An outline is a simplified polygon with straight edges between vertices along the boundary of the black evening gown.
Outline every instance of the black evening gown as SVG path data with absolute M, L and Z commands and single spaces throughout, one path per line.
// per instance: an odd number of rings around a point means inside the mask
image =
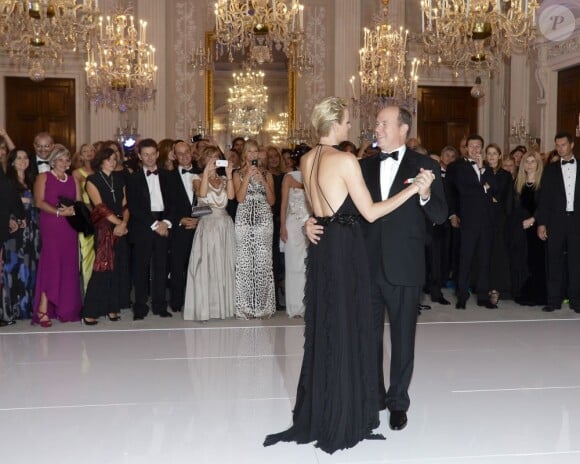
M 537 205 L 537 193 L 534 188 L 524 185 L 521 193 L 516 199 L 513 238 L 517 241 L 512 248 L 512 252 L 517 252 L 520 248 L 514 267 L 518 276 L 515 280 L 516 286 L 516 295 L 514 299 L 519 305 L 534 306 L 547 305 L 546 274 L 545 243 L 537 237 L 537 223 L 525 230 L 522 227 L 522 221 L 534 215 Z
M 310 245 L 308 251 L 305 296 L 305 338 L 303 362 L 299 379 L 293 416 L 293 425 L 286 431 L 266 437 L 265 447 L 281 441 L 294 441 L 298 443 L 316 442 L 316 446 L 328 453 L 341 449 L 352 447 L 365 438 L 385 438 L 372 432 L 379 424 L 378 395 L 378 377 L 370 297 L 370 282 L 366 251 L 359 221 L 361 216 L 348 195 L 339 210 L 331 217 L 317 218 L 318 222 L 324 225 L 324 233 L 317 245 Z

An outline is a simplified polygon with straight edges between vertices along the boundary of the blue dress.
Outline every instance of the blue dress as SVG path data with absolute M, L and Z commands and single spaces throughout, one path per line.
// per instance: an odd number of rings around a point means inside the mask
M 34 290 L 38 260 L 41 244 L 39 229 L 39 211 L 33 204 L 31 189 L 26 189 L 21 194 L 22 201 L 25 209 L 26 227 L 17 231 L 4 243 L 3 250 L 4 268 L 2 278 L 2 306 L 0 319 L 8 322 L 17 319 L 30 319 L 32 315 Z

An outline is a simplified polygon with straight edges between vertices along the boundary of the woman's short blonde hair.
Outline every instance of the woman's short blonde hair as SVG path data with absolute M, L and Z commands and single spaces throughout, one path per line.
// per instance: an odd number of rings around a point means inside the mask
M 55 168 L 54 167 L 56 160 L 62 157 L 67 156 L 68 156 L 70 160 L 70 153 L 69 151 L 64 145 L 60 144 L 55 144 L 49 156 L 48 161 L 51 168 Z
M 334 123 L 341 123 L 345 112 L 347 108 L 347 103 L 339 97 L 327 97 L 320 102 L 314 107 L 311 118 L 311 122 L 317 133 L 318 137 L 323 137 L 328 136 Z

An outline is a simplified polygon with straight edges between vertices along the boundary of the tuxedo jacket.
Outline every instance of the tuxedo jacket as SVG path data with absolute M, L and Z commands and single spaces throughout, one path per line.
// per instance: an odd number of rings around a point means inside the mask
M 561 164 L 559 163 L 550 163 L 545 169 L 542 176 L 538 207 L 535 213 L 535 217 L 538 225 L 542 225 L 547 226 L 548 236 L 564 232 L 566 209 L 566 197 L 563 174 Z M 575 230 L 580 230 L 580 167 L 578 159 L 576 159 L 577 166 L 576 171 L 574 202 L 574 212 L 573 221 Z
M 0 171 L 0 247 L 9 237 L 9 220 L 12 215 L 18 219 L 25 219 L 24 208 L 21 199 L 13 182 L 3 174 L 2 168 Z
M 178 167 L 169 173 L 169 199 L 170 197 L 169 219 L 172 223 L 174 227 L 177 227 L 181 218 L 191 216 L 192 207 L 196 202 L 195 191 L 193 197 L 193 202 L 190 201 L 186 190 L 182 180 L 181 167 Z
M 153 215 L 151 209 L 151 201 L 145 173 L 143 169 L 139 170 L 131 174 L 128 179 L 127 192 L 127 203 L 130 213 L 130 217 L 128 227 L 130 241 L 134 243 L 150 239 L 154 233 L 150 227 L 156 220 Z M 161 216 L 161 220 L 166 219 L 170 220 L 172 206 L 169 191 L 169 186 L 170 180 L 168 171 L 159 169 L 158 173 L 160 185 L 164 206 L 164 211 Z
M 388 198 L 393 196 L 408 186 L 404 184 L 406 179 L 413 178 L 420 172 L 420 168 L 432 170 L 435 176 L 431 189 L 431 198 L 424 206 L 420 205 L 419 195 L 415 195 L 394 211 L 372 223 L 364 223 L 364 231 L 368 254 L 371 276 L 382 269 L 386 278 L 392 285 L 411 286 L 422 286 L 425 279 L 425 254 L 424 250 L 427 236 L 427 221 L 432 224 L 442 224 L 447 217 L 447 207 L 438 163 L 426 156 L 407 149 L 395 177 Z M 374 202 L 382 201 L 380 179 L 380 161 L 379 154 L 360 160 L 363 177 Z
M 447 197 L 449 208 L 449 215 L 457 215 L 460 219 L 462 228 L 476 229 L 492 227 L 494 218 L 493 203 L 493 198 L 497 193 L 497 182 L 492 169 L 487 167 L 484 173 L 479 178 L 469 161 L 465 159 L 460 159 L 450 165 L 446 173 L 447 191 Z M 487 183 L 490 187 L 486 192 L 483 186 Z

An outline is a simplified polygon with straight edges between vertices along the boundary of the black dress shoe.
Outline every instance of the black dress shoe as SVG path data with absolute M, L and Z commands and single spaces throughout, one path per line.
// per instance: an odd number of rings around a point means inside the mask
M 466 308 L 466 301 L 458 300 L 455 306 L 456 309 L 465 310 Z
M 391 411 L 390 416 L 389 425 L 392 430 L 401 430 L 405 428 L 407 424 L 407 416 L 405 411 Z
M 432 302 L 437 303 L 443 305 L 450 305 L 450 302 L 442 296 L 438 298 L 436 298 L 431 300 Z
M 134 315 L 133 317 L 133 321 L 137 321 L 144 320 L 145 317 L 142 315 Z
M 553 311 L 561 309 L 560 307 L 556 307 L 551 305 L 547 305 L 542 308 L 543 313 L 544 312 L 553 312 Z
M 170 318 L 174 316 L 169 312 L 166 310 L 164 311 L 159 312 L 159 317 L 164 318 Z
M 487 300 L 478 300 L 477 303 L 478 306 L 487 308 L 488 309 L 496 309 L 499 307 L 495 304 L 491 303 L 491 301 Z

